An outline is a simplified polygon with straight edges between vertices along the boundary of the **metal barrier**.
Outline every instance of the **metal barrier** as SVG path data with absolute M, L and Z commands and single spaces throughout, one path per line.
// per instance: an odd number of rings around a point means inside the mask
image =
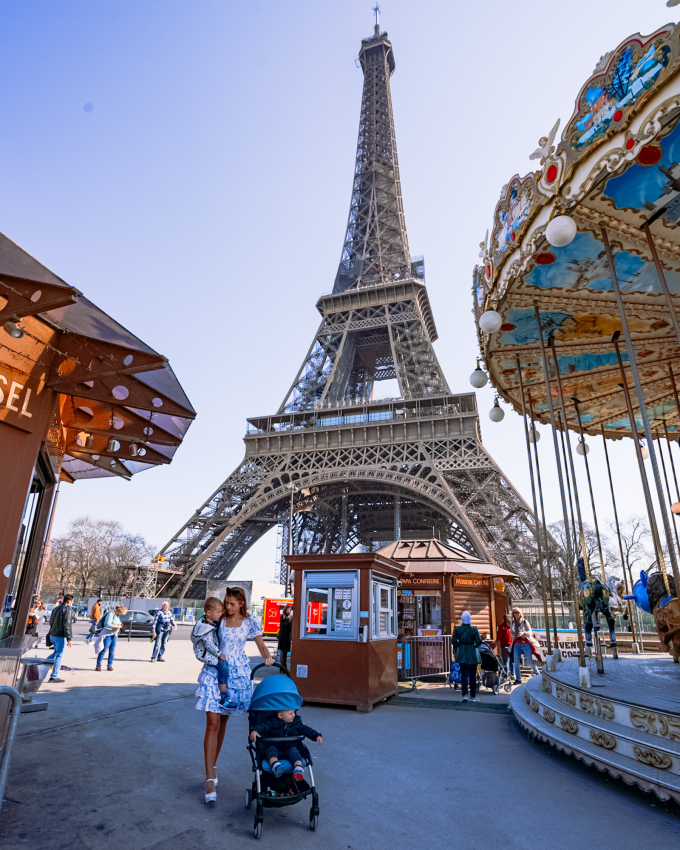
M 451 668 L 452 657 L 451 634 L 440 636 L 408 636 L 398 640 L 398 671 L 400 680 L 412 680 L 412 690 L 417 690 L 417 680 L 434 676 L 448 676 Z
M 21 712 L 21 697 L 18 691 L 11 687 L 7 686 L 0 686 L 0 696 L 4 695 L 8 696 L 12 704 L 11 712 L 3 724 L 4 728 L 0 731 L 3 733 L 0 742 L 2 746 L 0 754 L 0 807 L 1 809 L 8 772 L 11 752 Z

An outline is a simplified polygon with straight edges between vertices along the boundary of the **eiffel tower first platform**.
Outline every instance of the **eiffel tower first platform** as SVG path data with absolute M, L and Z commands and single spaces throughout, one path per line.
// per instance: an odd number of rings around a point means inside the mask
M 248 419 L 244 460 L 161 551 L 170 567 L 181 574 L 170 591 L 173 596 L 185 597 L 194 578 L 226 579 L 247 550 L 272 527 L 279 525 L 279 553 L 288 552 L 288 515 L 294 498 L 293 552 L 331 553 L 374 549 L 396 539 L 436 536 L 512 571 L 527 575 L 527 564 L 536 564 L 533 514 L 482 446 L 475 393 L 452 394 L 432 346 L 437 333 L 424 280 L 424 261 L 410 257 L 403 209 L 389 80 L 395 68 L 392 44 L 376 24 L 374 35 L 362 41 L 359 57 L 364 76 L 359 131 L 348 225 L 332 294 L 319 298 L 320 326 L 300 369 L 276 414 Z M 397 398 L 377 400 L 381 382 L 390 380 Z

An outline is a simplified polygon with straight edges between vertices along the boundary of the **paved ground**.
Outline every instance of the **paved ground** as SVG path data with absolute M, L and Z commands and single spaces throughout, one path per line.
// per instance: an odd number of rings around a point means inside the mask
M 326 850 L 370 850 L 393 847 L 521 850 L 545 844 L 556 850 L 595 845 L 623 850 L 677 846 L 680 836 L 680 808 L 630 788 L 544 746 L 531 744 L 494 695 L 485 696 L 483 703 L 453 711 L 438 707 L 440 697 L 454 707 L 459 696 L 430 696 L 435 687 L 363 715 L 347 710 L 305 706 L 302 717 L 324 733 L 324 747 L 313 746 L 321 809 L 318 833 L 309 831 L 307 804 L 265 812 L 262 848 L 322 848 Z M 202 803 L 202 740 L 204 716 L 194 709 L 193 695 L 198 668 L 188 640 L 170 642 L 167 664 L 149 664 L 150 642 L 136 639 L 121 642 L 114 672 L 94 673 L 93 651 L 80 640 L 68 654 L 66 663 L 75 668 L 64 684 L 41 689 L 49 701 L 49 711 L 22 716 L 0 820 L 0 848 L 43 850 L 148 850 L 172 847 L 190 850 L 234 850 L 253 846 L 252 814 L 243 808 L 244 791 L 251 781 L 245 717 L 231 719 L 219 767 L 218 807 L 209 811 Z

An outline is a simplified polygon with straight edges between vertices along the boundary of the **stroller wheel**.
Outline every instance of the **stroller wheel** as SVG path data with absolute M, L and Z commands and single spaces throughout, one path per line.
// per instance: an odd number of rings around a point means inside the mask
M 258 821 L 255 825 L 254 831 L 254 835 L 256 839 L 260 839 L 261 838 L 262 830 L 262 822 Z
M 246 790 L 245 801 L 245 805 L 246 809 L 250 809 L 252 805 L 253 800 L 252 797 L 252 792 L 250 788 Z
M 504 686 L 504 690 L 507 692 L 509 692 L 512 690 L 512 686 L 511 682 L 507 682 Z
M 498 684 L 497 684 L 493 686 L 493 691 L 494 695 L 498 695 L 499 693 L 499 688 Z
M 317 829 L 318 825 L 318 815 L 313 814 L 313 809 L 311 814 L 310 812 L 310 828 L 313 832 Z

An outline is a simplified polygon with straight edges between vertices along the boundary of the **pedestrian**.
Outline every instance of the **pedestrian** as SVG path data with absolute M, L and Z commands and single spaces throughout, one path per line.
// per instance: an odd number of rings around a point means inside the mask
M 222 745 L 229 716 L 247 713 L 252 696 L 251 666 L 244 649 L 247 640 L 253 639 L 267 666 L 271 666 L 273 659 L 263 640 L 261 625 L 254 617 L 248 614 L 246 598 L 241 588 L 228 588 L 226 592 L 223 617 L 213 612 L 211 618 L 219 617 L 218 632 L 220 659 L 227 662 L 228 681 L 225 699 L 219 691 L 217 666 L 204 663 L 198 681 L 196 709 L 206 712 L 206 729 L 204 737 L 204 751 L 206 778 L 205 787 L 205 803 L 213 805 L 216 801 L 216 790 L 217 785 L 216 764 Z
M 520 663 L 523 654 L 526 665 L 531 665 L 534 675 L 538 675 L 538 669 L 532 655 L 533 633 L 531 626 L 524 616 L 519 608 L 513 608 L 512 613 L 512 621 L 510 627 L 511 635 L 513 640 L 512 647 L 514 667 L 515 684 L 522 684 Z
M 54 649 L 53 653 L 46 660 L 53 660 L 53 667 L 51 676 L 47 681 L 51 683 L 61 683 L 65 681 L 59 678 L 59 674 L 62 664 L 64 651 L 66 646 L 71 647 L 73 621 L 71 607 L 74 597 L 68 593 L 59 605 L 54 607 L 50 620 L 50 628 L 48 633 Z
M 37 636 L 38 634 L 38 623 L 39 619 L 34 607 L 30 609 L 25 632 L 26 635 Z
M 279 629 L 277 642 L 278 642 L 279 663 L 287 669 L 288 665 L 287 661 L 291 646 L 292 635 L 293 613 L 291 605 L 285 605 L 281 613 Z
M 92 608 L 90 614 L 90 629 L 88 634 L 86 637 L 85 642 L 89 644 L 95 637 L 96 631 L 96 627 L 102 616 L 101 609 L 102 599 L 97 599 Z
M 101 665 L 108 648 L 108 660 L 107 671 L 113 671 L 113 664 L 118 634 L 122 626 L 120 616 L 124 615 L 127 611 L 126 607 L 122 605 L 116 605 L 113 612 L 109 611 L 105 616 L 102 630 L 95 644 L 95 651 L 98 652 L 95 670 L 98 672 L 102 670 Z
M 498 651 L 499 650 L 502 663 L 506 670 L 508 677 L 510 674 L 510 653 L 509 648 L 512 642 L 512 637 L 510 629 L 511 620 L 510 615 L 506 613 L 503 616 L 502 622 L 497 626 L 496 642 Z
M 455 627 L 452 637 L 452 646 L 456 662 L 460 665 L 461 674 L 462 702 L 468 701 L 468 681 L 472 702 L 480 702 L 476 694 L 477 688 L 477 668 L 481 661 L 478 647 L 483 643 L 477 628 L 471 625 L 471 614 L 467 611 L 463 611 L 461 618 L 461 625 Z
M 43 600 L 39 599 L 36 606 L 36 613 L 38 617 L 37 633 L 38 639 L 38 645 L 41 643 L 42 639 L 47 633 L 49 629 L 48 621 L 46 621 L 47 613 L 48 615 L 47 609 Z
M 152 631 L 152 637 L 155 641 L 151 661 L 165 661 L 164 656 L 167 641 L 172 630 L 176 630 L 177 626 L 173 616 L 169 609 L 169 604 L 167 601 L 162 603 L 162 607 L 156 614 L 153 622 Z

